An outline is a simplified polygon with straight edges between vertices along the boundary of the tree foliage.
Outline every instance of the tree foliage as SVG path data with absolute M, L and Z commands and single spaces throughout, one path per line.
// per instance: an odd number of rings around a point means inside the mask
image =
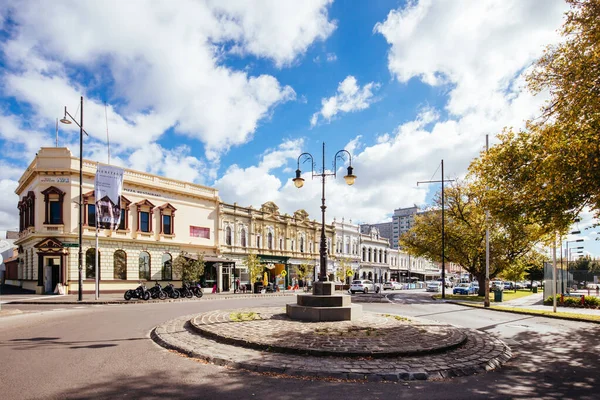
M 205 267 L 204 256 L 203 254 L 197 253 L 195 257 L 191 257 L 185 253 L 182 252 L 178 257 L 176 257 L 173 263 L 173 269 L 175 273 L 182 281 L 182 283 L 194 283 L 199 281 L 204 272 Z
M 456 182 L 445 190 L 445 260 L 459 264 L 478 279 L 481 295 L 484 291 L 486 260 L 486 217 L 482 201 L 483 195 L 472 182 Z M 531 224 L 529 220 L 516 215 L 511 219 L 497 220 L 489 217 L 487 224 L 490 230 L 490 278 L 494 278 L 531 252 L 534 246 L 544 237 L 543 232 L 537 224 Z M 437 208 L 416 216 L 414 226 L 400 238 L 400 243 L 411 255 L 425 257 L 437 262 L 441 262 L 442 246 L 441 196 L 438 194 L 435 200 Z
M 254 283 L 257 279 L 262 273 L 264 269 L 263 265 L 256 254 L 250 253 L 243 261 L 243 265 L 247 268 L 251 285 L 254 287 Z
M 347 273 L 352 270 L 351 269 L 350 260 L 347 258 L 340 258 L 338 261 L 338 265 L 336 269 L 335 274 L 336 280 L 343 282 L 345 282 L 347 278 Z
M 600 0 L 567 0 L 571 7 L 567 14 L 561 33 L 564 40 L 556 46 L 549 46 L 533 68 L 527 79 L 529 89 L 536 93 L 549 92 L 550 98 L 543 108 L 540 117 L 527 123 L 526 129 L 518 133 L 508 128 L 499 136 L 500 144 L 493 147 L 471 165 L 471 172 L 480 177 L 480 184 L 489 190 L 487 207 L 498 218 L 510 217 L 516 213 L 523 213 L 533 220 L 540 223 L 549 231 L 564 233 L 573 222 L 583 207 L 590 206 L 600 216 L 600 141 Z

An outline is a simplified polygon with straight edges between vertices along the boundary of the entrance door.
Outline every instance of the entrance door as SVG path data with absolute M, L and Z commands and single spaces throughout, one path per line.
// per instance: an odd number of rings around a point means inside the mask
M 53 293 L 54 290 L 57 284 L 60 283 L 60 258 L 56 258 L 44 257 L 44 289 L 45 293 Z

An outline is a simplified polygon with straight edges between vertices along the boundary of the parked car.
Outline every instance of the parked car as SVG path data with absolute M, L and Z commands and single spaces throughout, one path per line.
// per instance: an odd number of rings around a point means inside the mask
M 442 289 L 442 282 L 440 281 L 432 281 L 427 284 L 426 291 L 429 292 L 440 292 Z
M 494 281 L 490 281 L 490 286 L 491 290 L 502 290 L 504 289 L 504 285 L 503 281 L 499 280 L 492 280 Z
M 403 285 L 401 283 L 393 281 L 388 281 L 383 284 L 383 290 L 396 290 L 403 289 Z
M 504 290 L 511 290 L 515 289 L 515 283 L 511 281 L 506 281 L 502 284 L 504 285 Z
M 453 289 L 453 294 L 464 295 L 477 294 L 479 290 L 479 286 L 474 283 L 462 283 Z
M 447 278 L 445 278 L 445 286 L 446 288 L 450 288 L 453 287 L 453 283 Z M 442 282 L 442 278 L 440 278 L 437 280 L 441 283 Z
M 525 282 L 516 282 L 515 284 L 515 288 L 518 289 L 524 289 L 526 284 Z
M 355 280 L 351 283 L 349 291 L 353 294 L 357 292 L 367 293 L 371 292 L 375 292 L 376 290 L 375 286 L 373 282 L 369 280 Z

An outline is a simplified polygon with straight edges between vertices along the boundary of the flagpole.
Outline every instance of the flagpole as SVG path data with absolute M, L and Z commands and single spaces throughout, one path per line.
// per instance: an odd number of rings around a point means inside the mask
M 99 214 L 98 205 L 98 200 L 95 196 L 95 219 L 96 217 L 95 226 L 95 283 L 95 299 L 98 300 L 99 296 L 99 269 L 98 265 L 99 259 L 99 250 L 98 245 L 99 247 L 98 228 L 98 219 Z M 98 170 L 98 162 L 97 164 L 97 172 Z

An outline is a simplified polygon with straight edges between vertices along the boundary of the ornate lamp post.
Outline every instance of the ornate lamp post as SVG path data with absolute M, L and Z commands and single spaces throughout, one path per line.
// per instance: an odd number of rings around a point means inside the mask
M 82 163 L 83 141 L 83 133 L 89 136 L 87 132 L 83 128 L 83 96 L 80 97 L 80 121 L 78 122 L 67 110 L 65 105 L 64 116 L 60 121 L 65 124 L 71 124 L 71 119 L 80 129 L 80 143 L 79 166 L 79 199 L 78 204 L 79 208 L 78 217 L 78 243 L 79 247 L 78 260 L 78 301 L 82 301 L 83 269 L 82 237 L 82 215 L 83 211 L 82 206 Z M 70 120 L 66 117 L 70 117 Z
M 333 173 L 325 173 L 325 143 L 323 143 L 322 166 L 322 173 L 314 173 L 314 159 L 312 155 L 306 152 L 301 154 L 298 158 L 298 168 L 296 171 L 296 177 L 292 180 L 297 188 L 301 188 L 304 184 L 304 180 L 301 176 L 300 164 L 300 160 L 304 157 L 303 163 L 310 159 L 311 161 L 311 166 L 312 178 L 316 177 L 320 177 L 322 182 L 322 203 L 321 207 L 322 213 L 322 221 L 320 247 L 320 274 L 319 281 L 323 282 L 327 281 L 327 247 L 325 231 L 325 212 L 326 208 L 325 201 L 325 178 L 328 176 L 332 176 L 336 177 L 336 162 L 338 158 L 344 161 L 343 153 L 347 154 L 349 158 L 349 165 L 347 168 L 347 175 L 343 177 L 348 185 L 353 185 L 355 181 L 356 177 L 353 173 L 353 168 L 351 162 L 351 156 L 349 152 L 345 150 L 340 150 L 335 154 L 333 164 Z

